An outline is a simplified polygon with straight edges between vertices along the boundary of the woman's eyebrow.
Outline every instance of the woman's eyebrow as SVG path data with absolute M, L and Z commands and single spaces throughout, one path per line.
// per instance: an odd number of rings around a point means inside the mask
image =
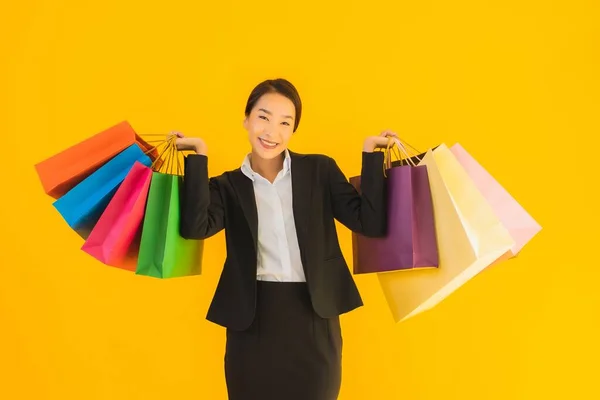
M 273 114 L 269 111 L 263 108 L 260 108 L 259 111 L 262 111 L 270 115 L 271 115 Z M 282 117 L 286 118 L 293 119 L 293 117 L 288 115 L 285 115 Z

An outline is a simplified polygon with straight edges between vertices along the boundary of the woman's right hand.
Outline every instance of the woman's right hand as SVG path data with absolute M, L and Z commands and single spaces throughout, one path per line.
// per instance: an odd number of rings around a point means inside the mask
M 173 136 L 176 136 L 175 142 L 177 150 L 182 151 L 188 150 L 193 151 L 198 154 L 206 155 L 207 151 L 207 147 L 205 143 L 201 138 L 193 137 L 186 137 L 183 133 L 176 131 L 172 131 L 167 137 L 168 139 Z

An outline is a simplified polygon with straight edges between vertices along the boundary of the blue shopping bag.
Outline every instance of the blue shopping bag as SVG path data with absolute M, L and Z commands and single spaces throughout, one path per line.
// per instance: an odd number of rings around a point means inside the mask
M 146 166 L 151 168 L 152 161 L 137 144 L 133 144 L 119 153 L 53 203 L 54 206 L 70 227 L 78 233 L 82 238 L 86 239 L 117 190 L 135 163 L 139 162 Z

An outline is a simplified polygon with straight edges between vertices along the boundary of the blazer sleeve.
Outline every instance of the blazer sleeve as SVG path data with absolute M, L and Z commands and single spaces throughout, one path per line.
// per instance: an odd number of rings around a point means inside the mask
M 185 157 L 184 168 L 184 174 L 181 193 L 180 210 L 180 235 L 186 239 L 204 239 L 215 235 L 224 228 L 224 208 L 217 178 L 208 178 L 208 156 L 197 154 L 191 154 Z
M 366 152 L 362 151 L 361 181 L 360 194 L 348 180 L 334 160 L 330 157 L 329 174 L 329 181 L 334 217 L 351 231 L 370 237 L 380 237 L 385 235 L 387 228 L 387 207 L 386 182 L 383 171 L 384 152 Z

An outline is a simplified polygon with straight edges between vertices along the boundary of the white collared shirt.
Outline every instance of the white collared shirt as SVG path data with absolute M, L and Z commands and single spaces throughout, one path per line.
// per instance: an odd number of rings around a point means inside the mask
M 286 148 L 283 168 L 272 183 L 251 169 L 249 155 L 247 155 L 241 167 L 242 172 L 253 182 L 258 216 L 258 243 L 257 266 L 257 280 L 287 282 L 302 282 L 306 281 L 302 264 L 296 231 L 292 205 L 291 159 L 288 151 Z

